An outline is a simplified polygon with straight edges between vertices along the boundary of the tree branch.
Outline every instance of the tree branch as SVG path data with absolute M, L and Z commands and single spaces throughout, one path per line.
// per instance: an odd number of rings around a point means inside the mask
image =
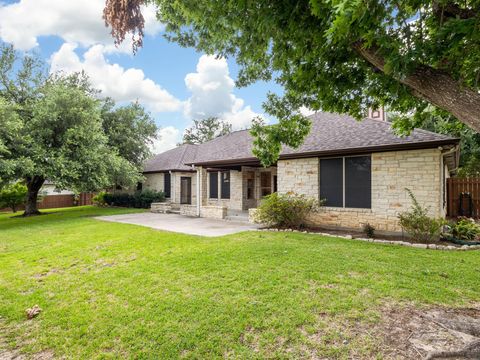
M 414 96 L 427 101 L 434 105 L 451 113 L 459 120 L 478 132 L 480 132 L 480 94 L 477 92 L 465 86 L 445 72 L 425 65 L 419 65 L 416 70 L 404 77 L 397 77 L 396 80 L 410 88 Z M 352 46 L 360 56 L 378 69 L 384 72 L 385 62 L 384 58 L 379 53 L 378 48 L 374 47 L 367 48 L 363 42 L 356 42 Z

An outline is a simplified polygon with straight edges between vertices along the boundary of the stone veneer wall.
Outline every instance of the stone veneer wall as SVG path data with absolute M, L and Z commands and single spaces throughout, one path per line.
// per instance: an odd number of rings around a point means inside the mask
M 196 186 L 196 181 L 197 177 L 196 172 L 180 172 L 176 171 L 171 173 L 171 198 L 166 200 L 178 204 L 180 203 L 180 182 L 181 177 L 191 177 L 192 191 L 192 205 L 196 204 L 197 191 Z M 144 174 L 145 178 L 143 185 L 145 189 L 160 191 L 164 191 L 164 173 L 148 173 Z
M 142 186 L 146 189 L 158 191 L 164 191 L 164 174 L 162 173 L 146 173 L 148 174 L 144 174 L 145 178 L 145 180 Z
M 219 206 L 202 206 L 200 210 L 200 217 L 216 219 L 225 219 L 227 212 L 227 208 Z M 196 205 L 180 205 L 180 215 L 191 216 L 197 217 L 197 209 Z
M 404 188 L 411 189 L 422 206 L 430 207 L 430 216 L 444 216 L 444 211 L 443 207 L 442 170 L 443 163 L 440 149 L 424 149 L 422 150 L 396 151 L 377 153 L 372 153 L 372 205 L 370 209 L 333 208 L 325 207 L 310 218 L 310 225 L 330 227 L 359 228 L 365 223 L 371 223 L 378 231 L 396 232 L 401 231 L 397 217 L 399 213 L 408 209 L 412 203 Z M 313 197 L 319 198 L 319 158 L 308 158 L 306 159 L 282 160 L 278 161 L 278 189 L 281 194 L 291 191 Z
M 242 210 L 242 183 L 243 177 L 241 171 L 230 170 L 230 199 L 221 199 L 221 188 L 220 177 L 218 183 L 218 199 L 212 199 L 208 197 L 208 193 L 210 178 L 207 172 L 204 179 L 205 186 L 203 192 L 205 201 L 203 205 L 225 207 L 232 210 Z

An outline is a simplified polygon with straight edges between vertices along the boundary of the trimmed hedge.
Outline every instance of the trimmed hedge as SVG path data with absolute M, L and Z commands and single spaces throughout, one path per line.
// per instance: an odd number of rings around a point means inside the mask
M 138 191 L 133 194 L 123 193 L 106 193 L 103 195 L 103 199 L 106 204 L 110 206 L 128 207 L 139 208 L 150 208 L 152 202 L 161 202 L 165 201 L 165 195 L 163 192 L 159 192 L 151 190 L 144 190 L 142 191 Z

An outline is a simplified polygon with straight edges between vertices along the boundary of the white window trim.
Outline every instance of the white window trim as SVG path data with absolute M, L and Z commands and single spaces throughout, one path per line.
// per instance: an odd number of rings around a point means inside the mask
M 319 191 L 319 200 L 322 201 L 320 193 L 321 183 L 320 179 L 321 165 L 321 160 L 326 159 L 342 159 L 342 206 L 326 206 L 326 208 L 338 209 L 359 210 L 372 210 L 372 197 L 370 200 L 370 204 L 371 204 L 370 208 L 364 208 L 366 207 L 359 208 L 345 207 L 346 201 L 345 195 L 346 197 L 345 180 L 346 180 L 345 175 L 345 158 L 360 157 L 364 157 L 369 156 L 371 160 L 372 158 L 371 154 L 361 154 L 357 155 L 338 156 L 326 157 L 320 157 L 318 161 L 319 173 L 318 177 Z M 373 184 L 370 184 L 371 189 Z M 372 196 L 372 191 L 370 195 Z M 372 175 L 372 169 L 371 172 Z

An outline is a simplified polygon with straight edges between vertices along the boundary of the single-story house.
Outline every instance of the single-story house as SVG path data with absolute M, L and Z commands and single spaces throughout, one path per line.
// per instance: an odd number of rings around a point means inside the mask
M 405 188 L 411 189 L 420 203 L 429 207 L 431 216 L 445 216 L 446 200 L 446 179 L 457 170 L 459 155 L 459 139 L 419 129 L 414 130 L 409 136 L 401 137 L 395 135 L 389 122 L 385 121 L 383 112 L 369 112 L 369 117 L 360 122 L 346 115 L 320 112 L 311 116 L 312 128 L 304 143 L 297 149 L 284 147 L 276 164 L 266 169 L 252 153 L 253 140 L 248 130 L 237 131 L 200 145 L 184 145 L 159 155 L 151 160 L 145 168 L 146 187 L 162 190 L 167 186 L 171 187 L 170 201 L 178 206 L 180 213 L 195 216 L 224 218 L 232 214 L 243 214 L 257 207 L 263 197 L 273 192 L 285 193 L 294 192 L 325 201 L 324 207 L 309 220 L 313 226 L 326 227 L 358 228 L 367 222 L 382 232 L 397 232 L 401 230 L 398 223 L 398 214 L 408 209 L 411 203 Z M 166 181 L 166 173 L 176 181 Z

